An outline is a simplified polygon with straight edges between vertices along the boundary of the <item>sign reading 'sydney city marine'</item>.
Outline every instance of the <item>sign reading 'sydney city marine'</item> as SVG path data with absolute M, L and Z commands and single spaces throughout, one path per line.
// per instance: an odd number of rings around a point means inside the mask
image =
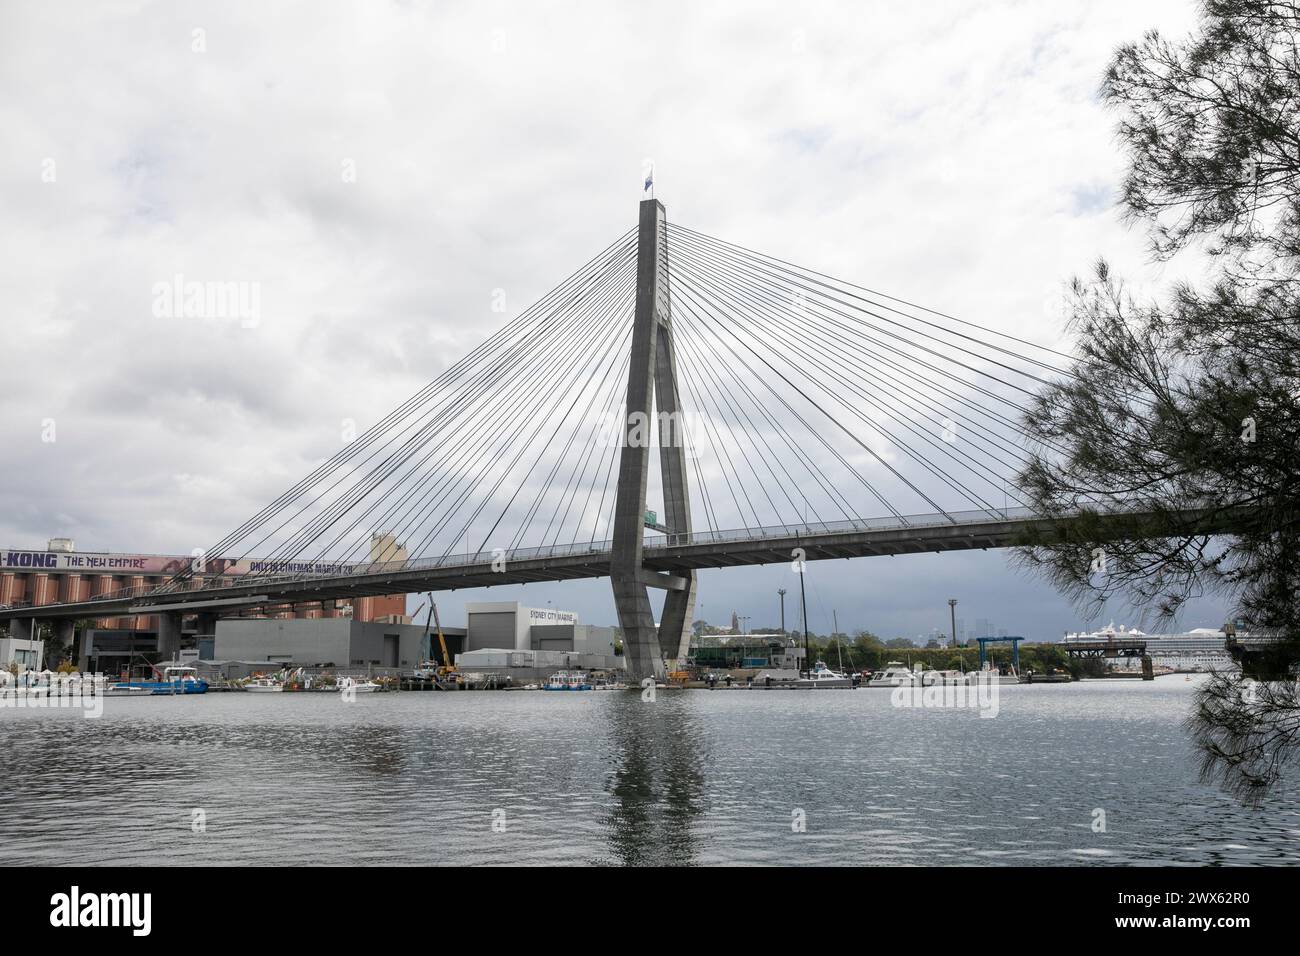
M 576 612 L 547 609 L 528 609 L 529 625 L 577 625 L 577 616 Z

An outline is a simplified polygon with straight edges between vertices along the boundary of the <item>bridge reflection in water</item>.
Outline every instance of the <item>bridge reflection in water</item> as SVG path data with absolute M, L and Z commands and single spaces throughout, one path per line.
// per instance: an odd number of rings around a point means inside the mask
M 683 865 L 697 862 L 695 827 L 706 808 L 705 769 L 709 761 L 710 737 L 699 724 L 701 717 L 684 692 L 659 693 L 653 703 L 644 702 L 641 693 L 630 692 L 607 694 L 608 739 L 613 748 L 615 766 L 605 785 L 614 801 L 602 818 L 611 852 L 622 863 L 632 865 Z
M 1005 688 L 995 721 L 966 710 L 894 708 L 889 692 L 868 689 L 810 694 L 699 690 L 659 694 L 651 705 L 637 691 L 552 694 L 533 692 L 362 695 L 349 704 L 332 694 L 210 695 L 195 698 L 109 699 L 102 719 L 88 721 L 74 711 L 1 709 L 0 864 L 393 864 L 992 864 L 1171 863 L 1300 864 L 1296 801 L 1280 792 L 1260 811 L 1240 806 L 1199 782 L 1182 723 L 1196 683 L 1192 681 L 1107 681 Z M 1104 833 L 1091 829 L 1093 807 L 1106 807 L 1112 824 Z M 792 810 L 806 810 L 807 832 L 792 831 Z M 192 830 L 195 809 L 206 811 L 206 830 Z

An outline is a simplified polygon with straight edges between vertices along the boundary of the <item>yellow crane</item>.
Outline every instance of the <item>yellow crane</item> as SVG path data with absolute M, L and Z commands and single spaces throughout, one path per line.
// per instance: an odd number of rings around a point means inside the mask
M 443 663 L 437 670 L 440 677 L 453 680 L 456 684 L 460 683 L 461 678 L 458 670 L 452 662 L 441 626 L 436 604 L 432 599 L 432 593 L 430 597 L 434 621 L 437 631 Z
M 460 673 L 453 664 L 441 626 L 436 603 L 433 599 L 433 595 L 430 591 L 429 596 L 430 611 L 426 623 L 425 639 L 423 643 L 427 646 L 428 640 L 430 619 L 436 628 L 442 657 L 442 663 L 438 665 L 434 674 L 437 685 L 441 687 L 448 682 L 454 687 L 459 687 L 462 681 Z

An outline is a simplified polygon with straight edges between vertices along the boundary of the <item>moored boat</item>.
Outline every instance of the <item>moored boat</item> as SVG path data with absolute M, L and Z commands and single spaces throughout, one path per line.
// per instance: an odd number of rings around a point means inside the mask
M 133 680 L 118 682 L 110 686 L 108 690 L 123 693 L 148 693 L 152 695 L 203 694 L 208 690 L 207 682 L 198 677 L 196 668 L 185 666 L 170 666 L 164 669 L 161 680 Z
M 795 683 L 797 687 L 814 689 L 837 688 L 851 688 L 855 686 L 853 679 L 847 675 L 833 671 L 824 661 L 818 660 L 808 676 L 800 678 Z
M 589 691 L 594 689 L 594 685 L 590 681 L 588 675 L 579 671 L 563 671 L 552 674 L 542 689 L 548 691 Z
M 263 677 L 251 680 L 246 684 L 244 688 L 247 692 L 256 693 L 276 693 L 283 692 L 284 688 L 284 684 L 276 679 Z
M 351 676 L 340 678 L 337 685 L 340 691 L 346 693 L 372 693 L 381 690 L 381 685 L 372 681 L 361 681 Z
M 1007 670 L 1004 674 L 987 663 L 982 669 L 973 673 L 973 679 L 986 684 L 1011 685 L 1017 685 L 1021 683 L 1021 678 L 1014 666 L 1007 665 Z
M 866 682 L 866 687 L 887 687 L 910 686 L 916 681 L 916 674 L 902 662 L 889 661 L 883 669 L 873 672 Z

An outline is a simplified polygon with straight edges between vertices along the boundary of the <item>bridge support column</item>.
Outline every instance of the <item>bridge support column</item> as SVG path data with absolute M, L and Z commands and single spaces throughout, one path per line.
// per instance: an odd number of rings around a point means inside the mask
M 157 623 L 157 648 L 161 661 L 170 661 L 175 660 L 179 651 L 182 628 L 182 613 L 173 611 L 171 612 L 161 612 L 156 615 Z
M 60 659 L 49 660 L 49 658 L 61 658 L 64 654 L 75 655 L 77 649 L 75 645 L 75 619 L 56 619 L 53 623 L 53 640 L 47 651 L 47 665 L 51 670 L 58 665 Z
M 666 317 L 662 322 L 656 338 L 655 399 L 659 414 L 660 461 L 666 525 L 673 531 L 669 538 L 688 533 L 692 529 L 685 459 L 686 439 L 677 383 L 675 356 L 670 324 Z M 687 657 L 697 589 L 696 571 L 676 572 L 688 582 L 684 590 L 666 590 L 658 633 L 660 648 L 665 658 L 670 660 Z
M 11 637 L 21 640 L 32 640 L 35 630 L 35 621 L 31 618 L 18 618 L 9 621 L 9 632 Z
M 89 669 L 90 652 L 92 648 L 93 639 L 91 626 L 94 622 L 87 622 L 87 626 L 83 628 L 76 652 L 77 656 L 76 663 L 78 671 L 85 674 Z
M 664 653 L 673 658 L 685 654 L 695 599 L 695 575 L 683 573 L 689 585 L 680 591 L 668 591 L 658 633 L 648 593 L 643 558 L 646 499 L 654 403 L 657 398 L 659 409 L 660 465 L 663 478 L 665 519 L 671 533 L 683 534 L 690 531 L 688 488 L 666 282 L 667 263 L 663 255 L 666 222 L 664 206 L 654 199 L 640 203 L 636 299 L 622 447 L 616 496 L 610 576 L 623 640 L 628 679 L 635 681 L 664 677 Z

